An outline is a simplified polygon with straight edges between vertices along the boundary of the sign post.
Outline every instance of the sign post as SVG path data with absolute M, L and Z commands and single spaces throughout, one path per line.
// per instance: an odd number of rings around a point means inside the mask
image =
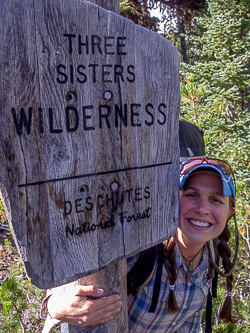
M 0 6 L 1 33 L 0 42 L 1 46 L 0 61 L 2 79 L 0 83 L 0 161 L 1 195 L 7 214 L 24 266 L 33 284 L 41 288 L 48 288 L 77 280 L 112 265 L 124 265 L 123 259 L 165 240 L 173 234 L 178 222 L 179 163 L 178 126 L 180 93 L 179 88 L 179 57 L 176 48 L 164 38 L 118 15 L 83 0 L 22 0 L 4 0 Z

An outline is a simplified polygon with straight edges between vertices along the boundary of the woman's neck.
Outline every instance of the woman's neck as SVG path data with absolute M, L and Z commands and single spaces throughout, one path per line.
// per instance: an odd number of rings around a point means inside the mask
M 190 260 L 192 262 L 193 270 L 199 265 L 201 261 L 204 244 L 196 243 L 192 242 L 185 238 L 185 235 L 183 235 L 180 229 L 177 229 L 176 235 L 178 246 L 183 257 L 185 265 L 188 269 L 189 263 Z

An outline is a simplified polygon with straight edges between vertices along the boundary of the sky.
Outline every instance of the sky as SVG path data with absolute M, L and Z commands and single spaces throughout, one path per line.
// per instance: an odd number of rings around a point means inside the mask
M 158 6 L 158 8 L 150 10 L 151 16 L 154 16 L 159 18 L 160 20 L 161 18 L 160 8 Z M 160 29 L 159 33 L 163 32 L 163 23 L 160 23 Z

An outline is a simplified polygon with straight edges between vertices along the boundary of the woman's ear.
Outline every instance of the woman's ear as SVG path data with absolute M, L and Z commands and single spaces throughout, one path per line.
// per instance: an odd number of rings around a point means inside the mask
M 236 208 L 234 206 L 230 211 L 229 215 L 228 216 L 227 220 L 229 220 L 235 212 Z

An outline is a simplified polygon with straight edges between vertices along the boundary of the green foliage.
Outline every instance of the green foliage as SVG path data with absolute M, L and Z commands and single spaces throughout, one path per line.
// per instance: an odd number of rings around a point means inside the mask
M 0 202 L 0 223 L 2 221 L 6 223 L 7 222 L 6 215 L 4 211 L 3 205 L 1 199 Z
M 9 271 L 9 276 L 0 287 L 0 332 L 2 333 L 37 332 L 42 329 L 43 321 L 40 317 L 40 311 L 42 299 L 45 297 L 45 291 L 37 288 L 26 278 L 23 266 L 19 260 Z M 11 254 L 15 252 L 9 239 L 5 239 L 4 242 L 5 249 Z M 52 332 L 57 332 L 56 329 Z
M 133 8 L 130 4 L 129 0 L 123 0 L 125 1 L 120 1 L 120 11 L 121 13 L 130 12 L 134 9 Z
M 0 324 L 1 332 L 5 333 L 16 332 L 37 332 L 37 328 L 43 323 L 40 318 L 38 310 L 41 304 L 42 299 L 44 296 L 44 291 L 39 290 L 32 285 L 28 280 L 17 276 L 17 267 L 14 267 L 14 269 L 10 271 L 10 276 L 5 281 L 0 288 L 0 314 L 1 322 Z
M 5 238 L 7 239 L 4 239 L 4 243 L 5 247 L 10 254 L 14 253 L 13 252 L 13 247 L 9 239 Z
M 10 273 L 10 277 L 1 285 L 0 290 L 0 313 L 1 322 L 0 326 L 2 332 L 17 332 L 23 326 L 21 320 L 21 315 L 23 311 L 27 308 L 27 300 L 21 284 L 21 279 L 16 279 L 11 271 Z
M 180 88 L 181 90 L 182 99 L 182 103 L 183 107 L 181 112 L 186 116 L 188 116 L 190 122 L 197 123 L 199 119 L 199 115 L 201 111 L 200 109 L 204 98 L 206 93 L 204 83 L 198 85 L 196 81 L 195 76 L 191 73 L 189 77 L 188 79 L 187 77 L 185 84 L 181 84 Z
M 157 17 L 151 17 L 150 14 L 148 4 L 149 3 L 145 0 L 120 0 L 120 15 L 130 19 L 135 23 L 145 27 L 156 32 L 158 29 L 158 21 L 159 21 Z

